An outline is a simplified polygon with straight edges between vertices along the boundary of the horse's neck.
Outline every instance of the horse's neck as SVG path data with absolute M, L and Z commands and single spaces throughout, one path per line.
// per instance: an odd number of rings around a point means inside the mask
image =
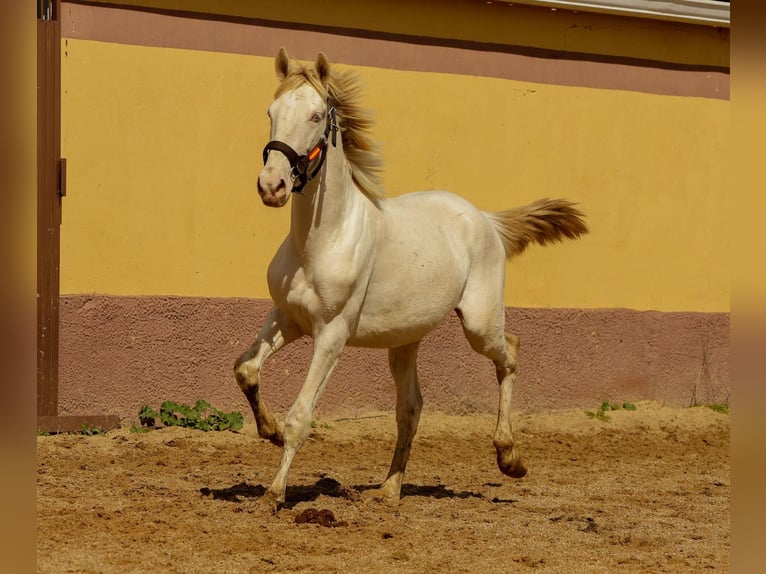
M 323 171 L 320 175 L 307 185 L 303 197 L 293 197 L 290 231 L 298 251 L 304 258 L 310 259 L 319 252 L 331 248 L 337 248 L 342 244 L 352 245 L 366 232 L 365 228 L 371 224 L 371 203 L 357 188 L 353 181 L 350 167 L 342 151 L 342 145 L 339 140 L 336 148 L 328 146 L 328 154 Z

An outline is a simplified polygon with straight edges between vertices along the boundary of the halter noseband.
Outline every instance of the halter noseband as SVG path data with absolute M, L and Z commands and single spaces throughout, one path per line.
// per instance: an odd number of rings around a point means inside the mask
M 300 193 L 307 183 L 313 179 L 320 171 L 325 160 L 328 141 L 328 137 L 332 131 L 331 139 L 333 147 L 336 147 L 338 126 L 335 107 L 331 105 L 328 97 L 328 111 L 326 127 L 323 137 L 306 155 L 300 155 L 290 146 L 282 141 L 274 140 L 268 142 L 263 150 L 264 165 L 267 161 L 270 150 L 276 150 L 285 155 L 291 166 L 290 176 L 293 182 L 292 192 Z M 309 175 L 308 169 L 319 156 L 319 161 Z

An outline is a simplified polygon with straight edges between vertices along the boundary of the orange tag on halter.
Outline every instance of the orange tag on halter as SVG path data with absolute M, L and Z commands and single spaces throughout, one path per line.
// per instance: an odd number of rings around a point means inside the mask
M 309 154 L 308 157 L 310 161 L 314 161 L 320 153 L 322 149 L 318 146 L 314 148 L 313 148 Z

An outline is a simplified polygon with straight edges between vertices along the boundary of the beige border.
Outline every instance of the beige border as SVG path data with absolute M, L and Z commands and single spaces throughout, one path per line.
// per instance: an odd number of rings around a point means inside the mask
M 62 35 L 67 38 L 140 45 L 245 54 L 271 57 L 282 46 L 288 46 L 292 55 L 302 59 L 313 59 L 319 50 L 326 52 L 334 61 L 347 64 L 413 71 L 449 73 L 493 77 L 536 83 L 636 91 L 656 94 L 729 99 L 729 74 L 727 68 L 715 66 L 696 66 L 603 55 L 572 53 L 526 47 L 421 37 L 356 30 L 289 24 L 244 18 L 228 18 L 197 13 L 73 3 L 64 3 L 62 7 Z

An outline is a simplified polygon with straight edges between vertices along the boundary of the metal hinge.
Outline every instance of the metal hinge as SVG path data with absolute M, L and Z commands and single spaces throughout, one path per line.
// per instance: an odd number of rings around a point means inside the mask
M 60 158 L 59 161 L 58 180 L 58 184 L 57 188 L 59 197 L 66 197 L 66 158 Z

